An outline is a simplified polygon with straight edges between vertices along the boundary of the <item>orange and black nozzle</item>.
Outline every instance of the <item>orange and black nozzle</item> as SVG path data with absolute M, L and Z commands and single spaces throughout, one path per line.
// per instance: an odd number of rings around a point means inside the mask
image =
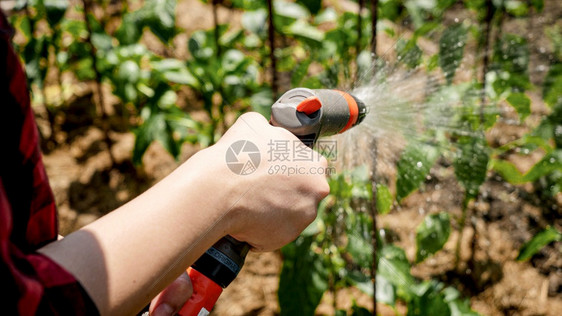
M 311 148 L 319 137 L 341 133 L 358 124 L 363 120 L 367 113 L 367 109 L 364 103 L 350 94 L 339 90 L 296 88 L 288 91 L 272 105 L 271 124 L 277 126 L 285 128 L 297 136 Z M 242 267 L 250 246 L 246 243 L 238 241 L 227 235 L 212 246 L 187 270 L 193 285 L 193 294 L 179 312 L 179 316 L 207 316 L 221 293 L 234 279 Z
M 178 313 L 181 316 L 195 316 L 208 315 L 224 289 L 235 279 L 242 267 L 250 247 L 247 243 L 238 241 L 230 236 L 225 236 L 216 243 L 203 254 L 187 271 L 193 286 L 193 294 Z
M 367 113 L 367 108 L 363 102 L 354 96 L 344 91 L 329 89 L 318 89 L 296 88 L 288 91 L 275 102 L 272 107 L 271 122 L 274 126 L 278 126 L 286 128 L 310 146 L 320 137 L 341 133 L 358 124 L 363 120 Z

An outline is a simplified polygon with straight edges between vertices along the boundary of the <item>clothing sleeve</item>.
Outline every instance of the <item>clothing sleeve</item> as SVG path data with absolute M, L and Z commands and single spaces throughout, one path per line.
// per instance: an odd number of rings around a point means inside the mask
M 8 24 L 4 15 L 0 10 L 0 134 L 2 138 L 0 142 L 0 279 L 1 299 L 0 315 L 99 315 L 98 310 L 87 293 L 74 276 L 46 256 L 39 254 L 36 250 L 48 243 L 56 240 L 58 231 L 54 199 L 46 174 L 38 144 L 38 133 L 31 107 L 24 72 L 10 44 L 12 31 Z

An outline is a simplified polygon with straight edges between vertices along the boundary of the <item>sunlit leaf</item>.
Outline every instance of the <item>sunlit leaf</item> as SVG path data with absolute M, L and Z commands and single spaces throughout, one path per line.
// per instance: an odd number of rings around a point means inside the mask
M 443 71 L 447 80 L 448 84 L 451 84 L 456 70 L 459 66 L 463 57 L 464 50 L 467 34 L 465 27 L 461 24 L 456 24 L 447 28 L 446 28 L 441 37 L 439 43 L 439 64 Z
M 377 184 L 376 187 L 376 200 L 377 212 L 380 214 L 387 214 L 391 209 L 393 201 L 394 200 L 392 194 L 387 186 L 383 184 Z
M 511 93 L 507 98 L 506 100 L 514 107 L 517 112 L 519 116 L 520 121 L 524 121 L 527 116 L 531 113 L 531 102 L 529 98 L 523 93 Z
M 267 29 L 267 11 L 264 9 L 259 9 L 254 11 L 245 11 L 242 16 L 241 23 L 244 28 L 249 31 L 256 34 L 264 34 Z
M 478 193 L 480 185 L 485 181 L 490 153 L 490 149 L 483 135 L 476 135 L 472 136 L 468 136 L 460 137 L 456 145 L 458 150 L 457 151 L 456 159 L 454 161 L 455 174 L 458 181 L 462 184 L 465 189 L 465 193 L 466 199 L 471 199 L 476 197 Z
M 411 287 L 416 283 L 410 272 L 410 265 L 403 249 L 393 245 L 385 245 L 380 248 L 377 254 L 378 259 L 377 274 L 378 276 L 382 276 L 394 286 L 397 290 L 397 295 L 402 298 L 410 298 L 412 294 Z
M 552 107 L 562 99 L 562 63 L 558 63 L 551 66 L 545 78 L 543 85 L 543 98 L 546 103 Z
M 448 213 L 444 212 L 441 212 L 436 214 L 427 215 L 422 223 L 416 228 L 416 262 L 420 262 L 443 248 L 449 237 L 451 228 L 450 227 L 450 221 Z
M 298 20 L 288 26 L 284 29 L 286 33 L 302 39 L 307 40 L 311 43 L 311 42 L 315 43 L 320 44 L 324 37 L 324 33 L 317 28 L 311 25 L 303 20 Z
M 547 154 L 538 162 L 531 168 L 527 174 L 525 174 L 523 179 L 530 182 L 535 181 L 539 178 L 557 170 L 562 170 L 562 150 L 558 149 Z
M 513 164 L 509 162 L 504 160 L 495 159 L 491 161 L 491 169 L 495 171 L 500 175 L 501 175 L 503 179 L 512 184 L 520 184 L 525 182 L 522 174 Z
M 406 41 L 400 38 L 396 44 L 396 52 L 399 60 L 404 63 L 410 68 L 414 68 L 419 65 L 421 59 L 422 53 L 421 49 L 419 48 L 414 40 Z
M 274 7 L 274 11 L 275 15 L 277 15 L 294 19 L 304 19 L 308 18 L 310 14 L 306 8 L 298 3 L 290 2 L 283 0 L 273 1 Z
M 520 261 L 524 261 L 529 259 L 535 254 L 540 251 L 543 247 L 554 241 L 562 241 L 562 233 L 551 227 L 547 227 L 546 229 L 540 232 L 536 235 L 529 241 L 522 246 L 520 250 L 516 260 Z
M 422 184 L 439 155 L 437 148 L 421 143 L 411 142 L 404 150 L 397 164 L 397 170 L 398 172 L 396 186 L 396 200 L 400 201 L 418 188 Z

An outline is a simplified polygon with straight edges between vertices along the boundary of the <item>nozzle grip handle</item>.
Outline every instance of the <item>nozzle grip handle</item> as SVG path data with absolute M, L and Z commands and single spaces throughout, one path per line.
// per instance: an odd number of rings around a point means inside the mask
M 198 271 L 190 267 L 187 271 L 193 286 L 193 293 L 189 300 L 184 305 L 178 314 L 181 316 L 199 316 L 208 315 L 218 299 L 223 290 L 223 288 L 207 277 Z
M 227 287 L 234 279 L 242 267 L 246 256 L 250 248 L 249 244 L 237 240 L 230 236 L 225 236 L 208 249 L 187 271 L 191 279 L 193 287 L 193 295 L 184 305 L 179 314 L 182 316 L 200 316 L 210 312 L 222 291 L 222 289 Z

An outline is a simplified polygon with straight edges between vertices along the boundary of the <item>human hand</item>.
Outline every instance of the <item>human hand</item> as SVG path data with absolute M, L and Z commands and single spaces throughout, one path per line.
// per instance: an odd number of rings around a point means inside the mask
M 151 302 L 149 310 L 149 314 L 155 316 L 166 316 L 175 315 L 183 306 L 191 296 L 193 292 L 192 284 L 190 278 L 186 272 L 185 272 L 175 280 L 154 298 Z
M 258 167 L 254 172 L 245 175 L 235 174 L 229 170 L 230 177 L 218 179 L 217 188 L 224 188 L 230 193 L 227 199 L 230 203 L 228 217 L 231 222 L 229 234 L 238 240 L 247 242 L 257 251 L 269 251 L 279 248 L 295 239 L 315 218 L 318 204 L 330 191 L 325 175 L 327 162 L 324 157 L 301 144 L 299 139 L 284 128 L 271 126 L 264 117 L 256 113 L 248 113 L 241 116 L 216 145 L 209 149 L 214 157 L 224 157 L 232 144 L 243 139 L 257 146 L 261 159 Z M 274 142 L 289 144 L 283 154 L 290 158 L 294 156 L 294 146 L 300 147 L 299 153 L 311 158 L 304 161 L 295 161 L 291 159 L 283 161 L 271 161 L 269 153 Z

